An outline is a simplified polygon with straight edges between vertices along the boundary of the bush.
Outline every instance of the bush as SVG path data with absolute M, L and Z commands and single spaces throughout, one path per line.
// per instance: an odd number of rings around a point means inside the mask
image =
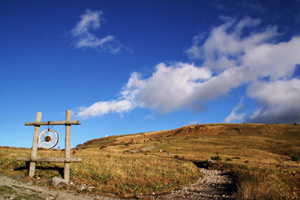
M 298 162 L 299 161 L 298 157 L 294 156 L 291 156 L 291 160 L 294 161 Z
M 211 158 L 212 160 L 221 161 L 222 160 L 220 156 L 216 155 L 218 156 L 212 156 Z

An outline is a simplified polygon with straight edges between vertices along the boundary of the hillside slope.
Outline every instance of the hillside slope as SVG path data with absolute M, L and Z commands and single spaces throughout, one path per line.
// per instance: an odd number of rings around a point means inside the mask
M 195 125 L 190 125 L 175 129 L 159 131 L 140 133 L 128 135 L 113 136 L 91 140 L 86 142 L 82 145 L 78 145 L 77 149 L 84 148 L 89 148 L 107 146 L 112 146 L 126 144 L 139 144 L 157 140 L 175 139 L 196 137 L 215 136 L 235 136 L 239 135 L 250 136 L 277 136 L 283 139 L 290 136 L 300 136 L 300 125 L 280 124 L 200 124 Z

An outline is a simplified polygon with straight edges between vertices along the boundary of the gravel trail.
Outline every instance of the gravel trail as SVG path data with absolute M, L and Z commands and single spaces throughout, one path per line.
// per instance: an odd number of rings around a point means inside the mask
M 235 186 L 233 177 L 221 170 L 208 170 L 200 167 L 200 172 L 204 174 L 203 178 L 197 183 L 190 186 L 186 187 L 181 190 L 171 191 L 171 193 L 154 197 L 145 197 L 139 198 L 146 200 L 150 199 L 159 200 L 178 200 L 182 199 L 197 200 L 226 200 L 233 199 L 233 193 Z

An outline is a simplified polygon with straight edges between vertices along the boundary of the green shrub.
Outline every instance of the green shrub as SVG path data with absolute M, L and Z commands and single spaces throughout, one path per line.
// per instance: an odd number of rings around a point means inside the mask
M 212 160 L 221 161 L 222 160 L 220 156 L 216 155 L 218 156 L 212 156 L 211 158 Z

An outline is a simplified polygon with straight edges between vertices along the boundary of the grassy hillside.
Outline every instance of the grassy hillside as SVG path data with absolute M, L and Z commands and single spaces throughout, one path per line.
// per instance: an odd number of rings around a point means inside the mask
M 257 162 L 262 164 L 275 163 L 288 163 L 292 165 L 296 163 L 289 162 L 293 156 L 294 159 L 300 158 L 300 125 L 275 124 L 271 125 L 259 124 L 208 124 L 206 125 L 191 125 L 176 129 L 171 130 L 151 132 L 120 136 L 114 136 L 92 140 L 86 142 L 74 149 L 99 148 L 116 152 L 124 152 L 128 150 L 135 150 L 142 149 L 148 146 L 156 146 L 150 152 L 156 155 L 161 155 L 159 150 L 192 160 L 207 159 L 213 154 L 221 154 L 224 158 L 239 157 L 240 162 L 247 160 L 251 163 Z
M 71 180 L 77 184 L 84 183 L 94 189 L 81 191 L 102 194 L 110 196 L 131 196 L 143 194 L 161 193 L 174 189 L 178 189 L 197 181 L 201 177 L 196 166 L 201 166 L 208 158 L 216 161 L 209 167 L 226 169 L 237 177 L 236 199 L 300 199 L 300 166 L 299 162 L 300 154 L 300 125 L 291 125 L 237 124 L 207 124 L 205 125 L 191 125 L 176 129 L 119 136 L 112 136 L 88 141 L 72 150 L 72 157 L 82 157 L 84 162 L 71 165 Z M 30 149 L 0 148 L 0 168 L 3 173 L 20 174 L 27 175 L 28 169 L 25 163 L 15 161 L 16 157 L 30 155 Z M 54 176 L 60 176 L 62 164 L 52 164 L 44 163 L 38 165 L 37 176 L 44 180 Z M 38 150 L 39 157 L 63 157 L 63 151 L 53 150 Z

